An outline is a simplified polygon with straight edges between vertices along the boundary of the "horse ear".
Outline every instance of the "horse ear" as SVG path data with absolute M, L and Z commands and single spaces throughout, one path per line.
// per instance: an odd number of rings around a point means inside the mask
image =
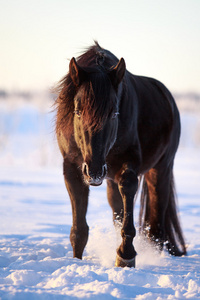
M 81 68 L 77 63 L 74 57 L 70 60 L 69 69 L 69 73 L 73 82 L 75 86 L 79 86 L 81 84 L 82 80 L 83 80 L 84 72 Z
M 124 76 L 126 68 L 125 61 L 123 58 L 121 58 L 116 66 L 110 71 L 109 75 L 112 83 L 115 89 L 117 89 Z

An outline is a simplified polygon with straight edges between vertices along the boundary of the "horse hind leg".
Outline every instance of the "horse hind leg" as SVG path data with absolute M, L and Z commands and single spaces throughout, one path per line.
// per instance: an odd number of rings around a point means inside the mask
M 141 200 L 140 223 L 140 231 L 143 231 L 157 246 L 161 251 L 165 242 L 166 246 L 170 254 L 177 256 L 182 255 L 186 253 L 184 239 L 182 233 L 181 228 L 178 217 L 175 199 L 175 192 L 173 180 L 173 176 L 172 167 L 167 168 L 163 165 L 153 169 L 146 173 L 144 178 L 142 195 Z
M 165 240 L 165 226 L 164 222 L 165 218 L 165 213 L 167 208 L 168 202 L 168 180 L 166 177 L 164 182 L 162 184 L 162 177 L 157 169 L 150 169 L 149 172 L 145 174 L 143 181 L 143 185 L 141 198 L 140 221 L 139 219 L 140 226 L 140 230 L 154 242 L 158 246 L 161 251 Z
M 113 213 L 113 222 L 116 228 L 121 227 L 122 227 L 123 219 L 123 203 L 121 195 L 118 188 L 118 185 L 111 180 L 107 180 L 107 194 L 108 202 L 112 209 Z

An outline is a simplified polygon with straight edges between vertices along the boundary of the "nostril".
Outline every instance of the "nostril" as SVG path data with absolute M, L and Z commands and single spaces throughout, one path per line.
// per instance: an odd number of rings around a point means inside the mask
M 87 163 L 83 163 L 82 167 L 82 171 L 84 175 L 89 176 L 88 167 Z
M 103 165 L 102 170 L 103 177 L 105 177 L 107 172 L 107 165 L 105 165 L 107 164 Z
M 89 166 L 85 161 L 82 165 L 82 171 L 83 175 L 89 178 L 91 178 L 95 180 L 100 179 L 105 177 L 107 173 L 107 166 L 108 165 L 104 164 L 101 169 L 99 167 L 101 166 L 99 166 L 95 168 L 94 169 L 94 165 L 92 169 L 89 169 Z

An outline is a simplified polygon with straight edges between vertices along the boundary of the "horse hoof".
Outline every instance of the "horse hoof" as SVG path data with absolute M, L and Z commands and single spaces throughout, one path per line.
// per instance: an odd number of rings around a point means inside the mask
M 135 269 L 135 257 L 131 259 L 125 259 L 121 258 L 118 254 L 116 258 L 115 265 L 117 267 L 131 267 L 129 268 L 134 267 Z

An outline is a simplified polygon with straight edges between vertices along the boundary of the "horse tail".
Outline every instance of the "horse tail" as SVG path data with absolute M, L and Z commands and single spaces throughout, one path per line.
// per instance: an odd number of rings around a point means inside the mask
M 186 254 L 186 247 L 181 227 L 178 215 L 176 199 L 176 194 L 174 181 L 173 174 L 172 175 L 170 181 L 169 201 L 167 206 L 164 221 L 164 227 L 162 239 L 168 251 L 172 255 L 177 256 L 181 256 Z M 149 235 L 149 231 L 151 227 L 150 208 L 150 198 L 149 196 L 148 185 L 143 175 L 143 180 L 141 194 L 140 208 L 139 223 L 140 232 L 148 236 Z
M 170 193 L 168 206 L 166 212 L 165 222 L 166 242 L 166 246 L 170 254 L 177 256 L 181 256 L 186 254 L 186 247 L 181 227 L 178 215 L 177 206 L 175 185 L 174 182 L 174 178 L 172 174 L 170 184 Z

